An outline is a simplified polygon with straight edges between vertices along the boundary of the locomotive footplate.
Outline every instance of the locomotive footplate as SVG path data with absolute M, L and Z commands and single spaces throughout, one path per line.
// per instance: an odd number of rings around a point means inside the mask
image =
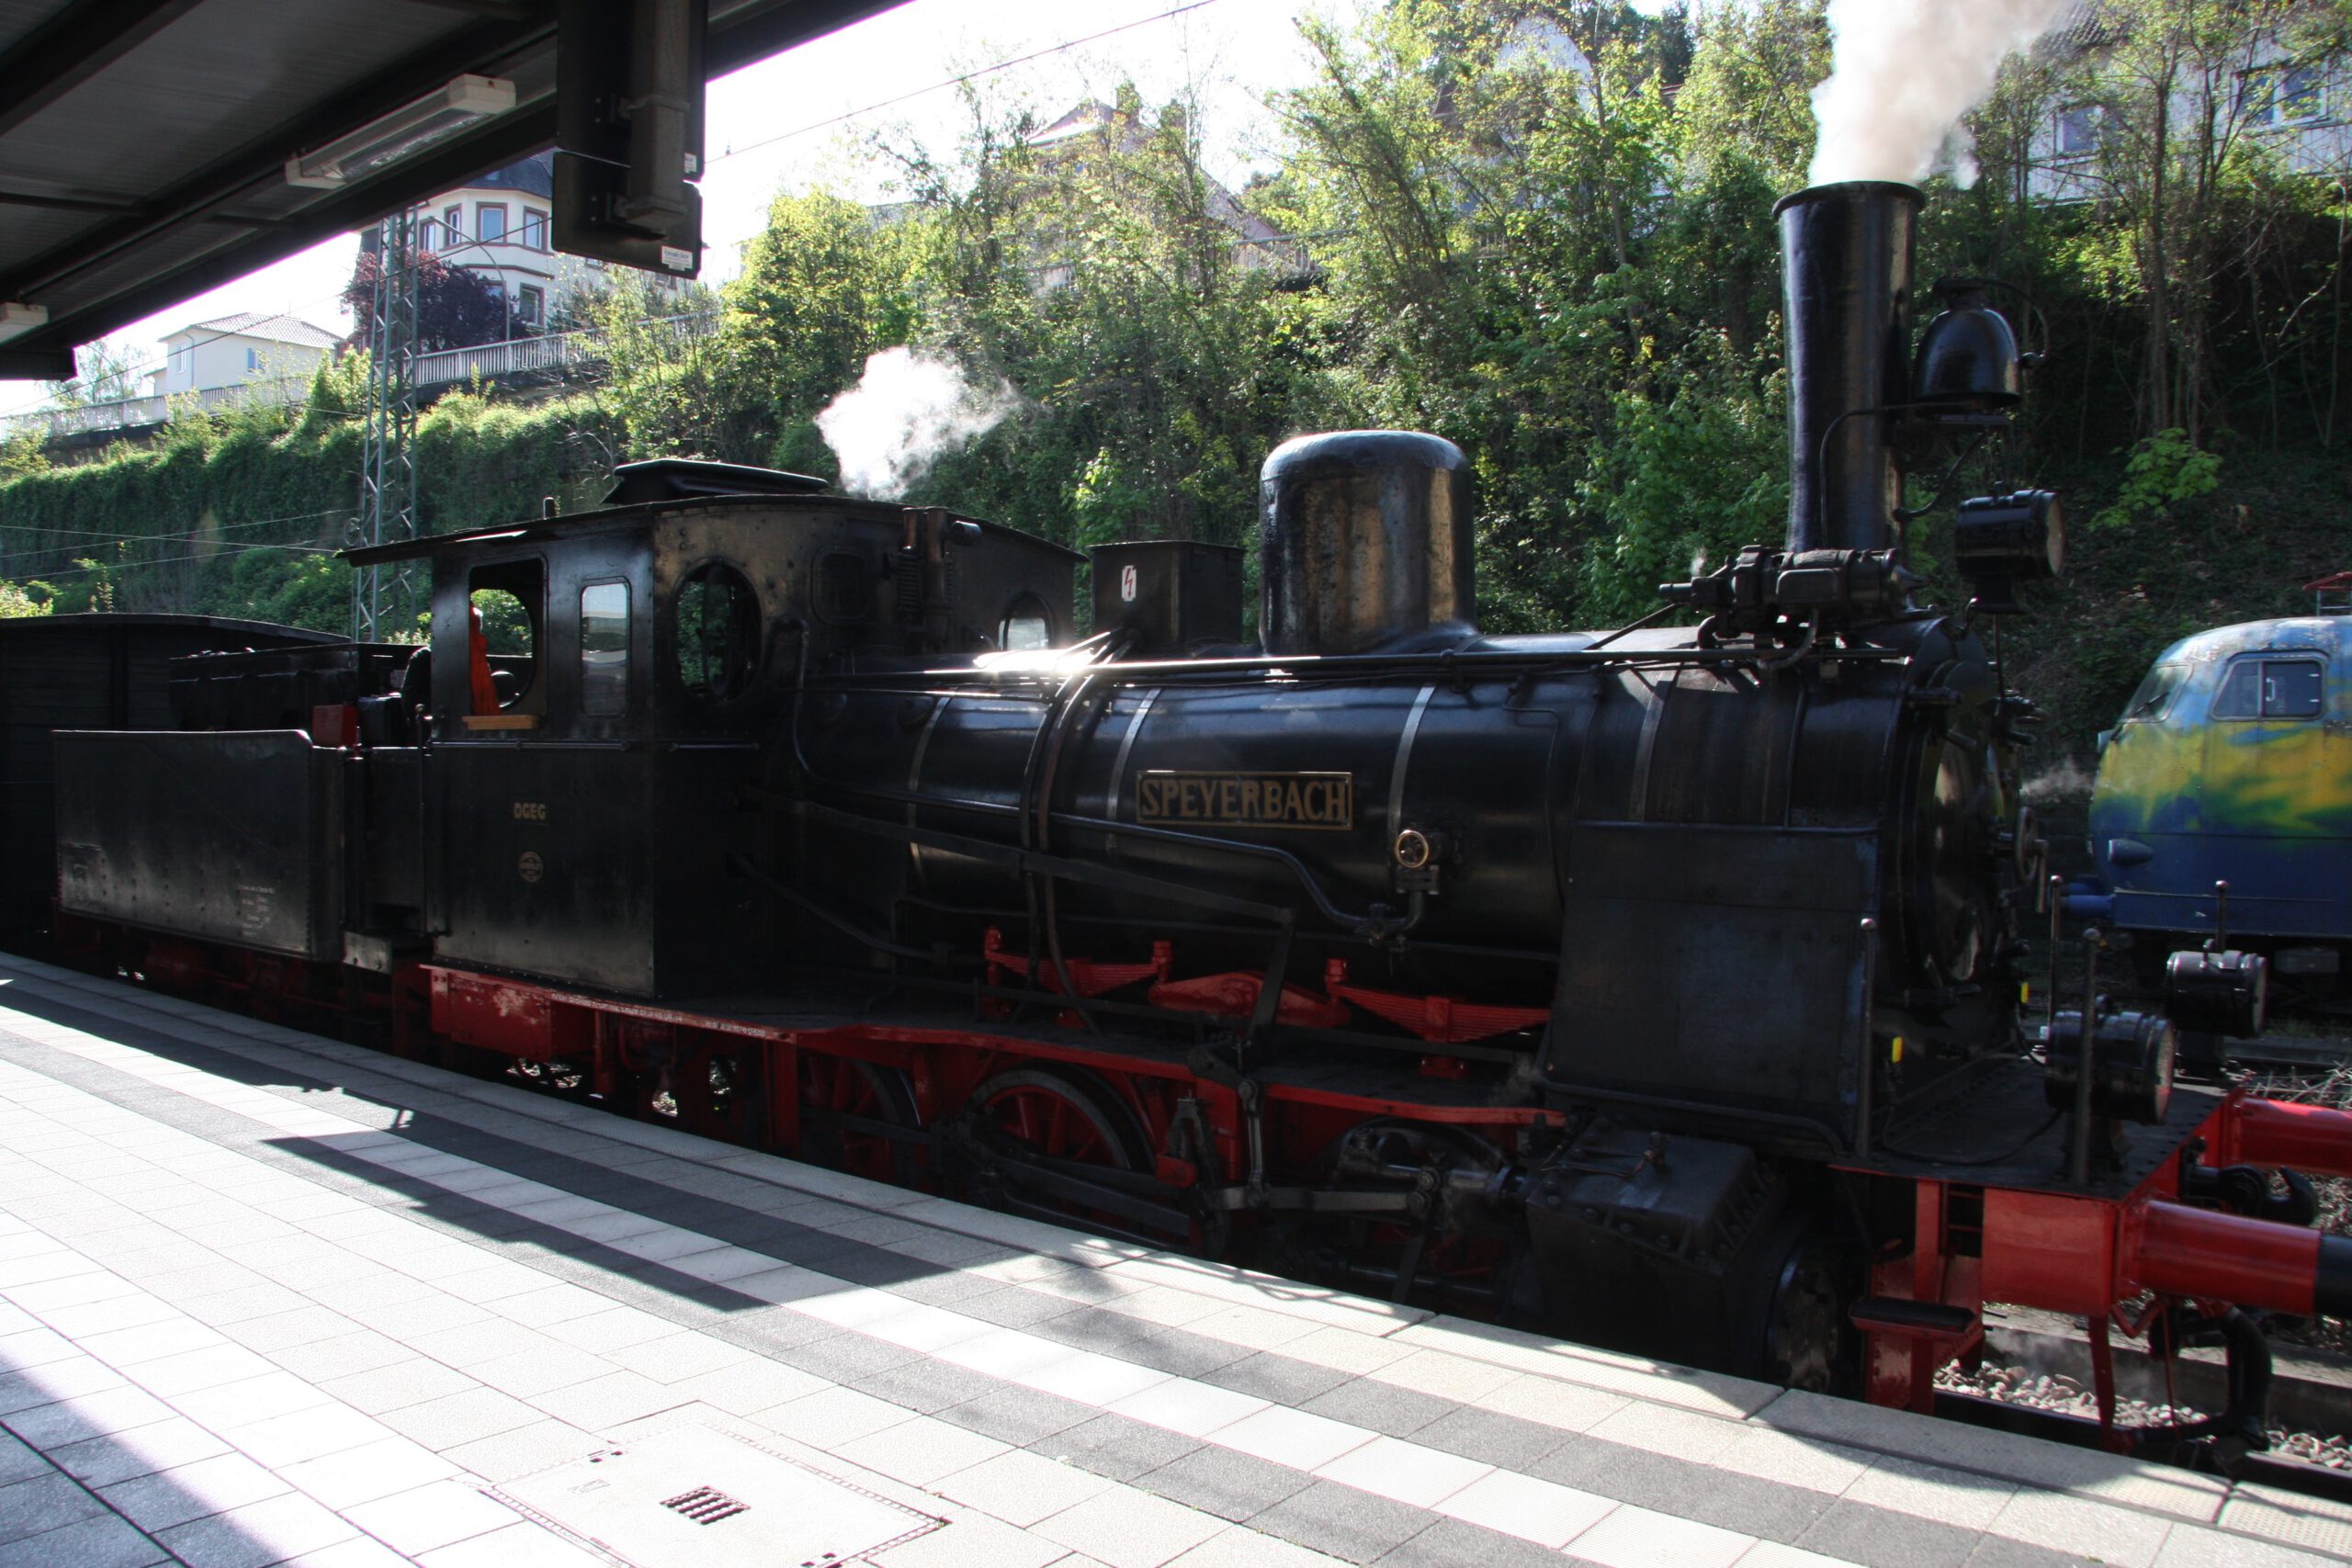
M 2291 1197 L 2310 1190 L 2294 1168 L 2335 1175 L 2352 1166 L 2351 1118 L 2318 1106 L 2278 1104 L 2242 1093 L 2176 1089 L 2159 1124 L 2138 1125 L 2095 1119 L 2091 1179 L 2079 1185 L 2067 1179 L 2071 1114 L 2050 1110 L 2039 1065 L 2020 1057 L 1983 1065 L 1928 1107 L 1892 1122 L 1868 1156 L 1838 1161 L 1839 1170 L 1870 1179 L 1862 1198 L 1883 1244 L 1849 1319 L 1866 1337 L 1866 1389 L 1873 1402 L 1933 1410 L 1935 1371 L 1980 1341 L 1982 1307 L 1995 1302 L 2080 1315 L 2090 1327 L 2097 1396 L 2110 1431 L 2115 1395 L 2107 1347 L 2110 1330 L 2175 1342 L 2183 1332 L 2233 1331 L 2233 1378 L 2242 1353 L 2267 1365 L 2251 1313 L 2335 1314 L 2352 1304 L 2352 1242 L 2305 1228 L 2312 1213 Z M 2258 1410 L 2233 1417 L 2259 1435 Z M 2273 1177 L 2287 1183 L 2288 1199 L 2271 1197 Z M 2242 1372 L 2253 1386 L 2264 1377 L 2251 1362 Z M 2187 1428 L 2148 1428 L 2180 1438 Z
M 1930 1103 L 1891 1118 L 1866 1155 L 1838 1162 L 1842 1168 L 1903 1178 L 1949 1179 L 1959 1167 L 1978 1185 L 2071 1191 L 2066 1181 L 2068 1118 L 2051 1111 L 2045 1101 L 2043 1067 L 2028 1057 L 1983 1061 L 1951 1077 Z M 2125 1122 L 2116 1127 L 2113 1157 L 2095 1167 L 2089 1191 L 2118 1193 L 2134 1190 L 2168 1162 L 2224 1099 L 2217 1092 L 2183 1085 L 2175 1087 L 2164 1122 L 2153 1125 Z M 2022 1143 L 2017 1134 L 2020 1126 L 2034 1130 Z

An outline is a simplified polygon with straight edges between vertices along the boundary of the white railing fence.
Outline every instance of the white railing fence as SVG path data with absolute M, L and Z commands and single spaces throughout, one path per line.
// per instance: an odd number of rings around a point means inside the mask
M 176 409 L 217 412 L 241 407 L 287 407 L 302 402 L 311 382 L 308 375 L 259 380 L 205 391 L 132 398 L 0 416 L 0 440 L 16 436 L 28 428 L 39 430 L 47 440 L 103 432 L 148 430 L 167 423 Z M 604 336 L 598 329 L 584 329 L 417 355 L 412 384 L 423 391 L 474 382 L 545 376 L 560 381 L 583 378 L 604 363 Z M 681 342 L 707 335 L 717 328 L 717 311 L 702 311 L 646 322 L 645 328 Z

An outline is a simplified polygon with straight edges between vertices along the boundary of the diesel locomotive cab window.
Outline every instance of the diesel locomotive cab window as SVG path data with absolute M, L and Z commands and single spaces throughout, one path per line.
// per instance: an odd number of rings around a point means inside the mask
M 675 671 L 687 694 L 710 703 L 730 700 L 745 692 L 758 670 L 763 626 L 758 600 L 751 584 L 739 570 L 722 562 L 711 562 L 695 570 L 680 586 L 674 606 Z
M 2163 719 L 2174 697 L 2183 685 L 2187 669 L 2179 665 L 2159 665 L 2151 670 L 2129 702 L 2122 716 L 2122 722 L 2154 722 Z
M 2262 659 L 2242 660 L 2231 670 L 2213 703 L 2211 716 L 2216 719 L 2302 719 L 2319 716 L 2323 709 L 2324 671 L 2320 661 L 2304 659 Z
M 607 582 L 589 585 L 582 590 L 580 606 L 581 688 L 582 714 L 593 716 L 607 716 L 624 714 L 627 706 L 629 647 L 629 589 L 626 583 Z
M 1013 603 L 999 625 L 999 647 L 1007 651 L 1044 649 L 1051 645 L 1052 623 L 1046 607 L 1032 595 L 1023 594 Z

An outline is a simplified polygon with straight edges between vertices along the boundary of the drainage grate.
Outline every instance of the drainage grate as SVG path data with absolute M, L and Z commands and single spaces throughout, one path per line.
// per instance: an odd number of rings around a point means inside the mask
M 747 1511 L 748 1506 L 710 1486 L 705 1485 L 662 1501 L 661 1506 L 681 1514 L 698 1524 L 708 1525 Z
M 733 1564 L 842 1568 L 939 1529 L 945 1522 L 769 1450 L 740 1436 L 691 1425 L 647 1436 L 618 1447 L 502 1484 L 496 1494 L 593 1550 L 634 1568 L 733 1568 Z

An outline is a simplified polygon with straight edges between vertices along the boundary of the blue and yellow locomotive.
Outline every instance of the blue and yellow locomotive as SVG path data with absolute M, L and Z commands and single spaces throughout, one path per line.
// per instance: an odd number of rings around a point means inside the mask
M 2222 944 L 2267 953 L 2280 1000 L 2339 999 L 2352 958 L 2352 572 L 2314 583 L 2318 614 L 2218 627 L 2184 638 L 2161 653 L 2113 729 L 2102 733 L 2088 829 L 2116 929 L 2164 938 L 2142 944 L 2157 954 L 2186 938 L 2226 937 Z

